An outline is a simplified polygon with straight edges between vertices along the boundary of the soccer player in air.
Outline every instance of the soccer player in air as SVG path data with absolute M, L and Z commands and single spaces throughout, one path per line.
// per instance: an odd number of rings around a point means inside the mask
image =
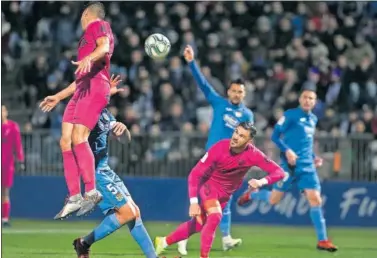
M 267 172 L 267 176 L 259 180 L 253 179 L 249 180 L 249 185 L 254 188 L 258 188 L 264 185 L 272 184 L 284 178 L 284 171 L 274 162 L 270 160 L 258 149 L 251 142 L 256 133 L 256 129 L 251 122 L 242 122 L 235 129 L 231 139 L 225 139 L 218 142 L 213 145 L 192 170 L 188 178 L 188 187 L 190 202 L 189 215 L 192 219 L 182 224 L 173 232 L 166 237 L 157 237 L 155 240 L 155 246 L 157 254 L 163 252 L 166 247 L 184 239 L 188 238 L 195 233 L 201 232 L 201 238 L 200 257 L 205 258 L 209 257 L 217 226 L 219 225 L 223 215 L 222 212 L 233 193 L 241 186 L 244 176 L 251 167 L 256 166 Z M 201 200 L 199 205 L 198 196 Z
M 108 162 L 109 157 L 108 152 L 108 139 L 110 134 L 116 138 L 127 135 L 129 140 L 131 139 L 129 131 L 125 125 L 116 121 L 112 114 L 106 109 L 104 109 L 97 124 L 89 136 L 89 143 L 95 157 L 96 175 L 96 180 L 97 188 L 103 196 L 102 201 L 98 204 L 105 216 L 102 222 L 90 233 L 84 237 L 75 239 L 73 244 L 79 258 L 89 258 L 89 249 L 92 244 L 108 236 L 123 226 L 127 224 L 133 238 L 138 244 L 147 258 L 156 258 L 157 256 L 152 242 L 143 224 L 138 206 L 136 205 L 126 187 L 120 177 L 109 167 Z
M 61 219 L 77 211 L 78 216 L 84 215 L 94 209 L 95 205 L 101 201 L 101 194 L 96 190 L 95 177 L 94 157 L 88 143 L 88 139 L 90 132 L 96 124 L 102 111 L 108 103 L 110 94 L 110 59 L 113 53 L 114 47 L 114 40 L 110 24 L 104 20 L 105 16 L 104 6 L 98 2 L 92 2 L 87 5 L 82 14 L 81 19 L 81 23 L 84 33 L 78 44 L 78 62 L 71 62 L 78 67 L 75 72 L 76 80 L 72 84 L 76 87 L 76 91 L 66 107 L 63 118 L 62 129 L 62 136 L 60 142 L 63 158 L 64 173 L 69 192 L 69 200 L 62 209 L 55 217 L 55 219 Z M 61 95 L 57 94 L 56 95 L 47 97 L 45 101 L 54 103 L 60 100 Z M 85 194 L 83 199 L 80 188 L 80 175 L 85 185 Z
M 5 105 L 2 105 L 1 116 L 2 123 L 1 128 L 1 147 L 2 151 L 1 160 L 1 166 L 2 200 L 2 226 L 9 226 L 10 210 L 11 207 L 10 202 L 10 190 L 13 184 L 14 173 L 15 167 L 15 162 L 14 157 L 16 156 L 17 161 L 22 162 L 20 167 L 22 170 L 25 168 L 23 163 L 24 161 L 24 155 L 19 126 L 16 122 L 8 119 L 8 111 Z
M 76 94 L 76 89 L 77 87 L 75 83 L 71 83 L 70 85 L 56 94 L 51 96 L 47 96 L 40 104 L 39 106 L 43 112 L 50 112 L 60 101 L 65 99 L 75 94 Z M 121 88 L 117 88 L 117 86 L 121 81 L 119 76 L 114 77 L 113 74 L 110 79 L 110 95 L 118 94 L 117 93 L 125 90 Z M 67 209 L 71 206 L 76 204 L 75 202 L 71 202 L 71 198 L 69 198 L 66 204 L 61 212 L 56 215 L 53 219 L 63 219 L 69 216 L 72 212 L 68 213 L 66 212 L 62 213 L 62 211 L 65 211 L 73 209 Z M 77 180 L 79 194 L 81 198 L 80 177 L 77 173 L 75 180 Z M 70 190 L 68 183 L 68 190 Z M 64 122 L 63 124 L 63 130 L 64 128 Z M 65 178 L 67 175 L 65 172 Z
M 286 172 L 287 176 L 284 180 L 274 185 L 272 192 L 265 190 L 257 191 L 250 189 L 241 196 L 238 201 L 238 205 L 244 205 L 253 199 L 265 201 L 271 204 L 277 204 L 282 198 L 287 190 L 288 191 L 292 183 L 297 183 L 298 187 L 305 195 L 310 205 L 310 216 L 316 232 L 318 240 L 317 248 L 321 250 L 326 250 L 332 252 L 336 251 L 337 247 L 328 239 L 325 221 L 322 209 L 321 189 L 319 179 L 315 169 L 321 166 L 323 161 L 320 157 L 316 157 L 313 150 L 313 144 L 316 124 L 318 120 L 316 116 L 311 112 L 315 105 L 317 96 L 315 90 L 310 88 L 304 88 L 301 93 L 299 99 L 300 106 L 296 108 L 287 110 L 282 118 L 276 123 L 272 136 L 272 141 L 277 145 L 281 152 L 281 165 Z
M 188 64 L 195 80 L 213 109 L 213 120 L 209 132 L 208 139 L 206 145 L 206 150 L 222 139 L 230 139 L 236 126 L 241 122 L 253 122 L 253 113 L 242 102 L 245 97 L 245 83 L 240 79 L 231 82 L 227 91 L 228 98 L 221 97 L 212 87 L 201 73 L 199 68 L 195 61 L 193 48 L 188 45 L 184 51 L 184 57 Z M 241 239 L 233 239 L 230 234 L 231 224 L 231 208 L 232 196 L 224 209 L 220 228 L 223 236 L 222 240 L 223 246 L 223 250 L 228 250 L 243 243 Z M 187 241 L 181 241 L 178 245 L 178 250 L 181 255 L 187 255 Z

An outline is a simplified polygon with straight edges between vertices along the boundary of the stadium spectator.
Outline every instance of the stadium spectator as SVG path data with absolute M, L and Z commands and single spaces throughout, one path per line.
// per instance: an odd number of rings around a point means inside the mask
M 146 4 L 135 2 L 105 2 L 109 19 L 112 23 L 117 38 L 112 71 L 121 75 L 127 90 L 110 100 L 118 119 L 137 132 L 150 133 L 160 123 L 157 130 L 188 130 L 189 126 L 174 125 L 178 121 L 191 123 L 194 129 L 204 131 L 209 120 L 211 111 L 203 101 L 203 96 L 197 91 L 185 64 L 181 59 L 183 46 L 191 44 L 202 62 L 203 73 L 221 95 L 227 89 L 218 81 L 227 81 L 239 76 L 243 77 L 247 83 L 248 98 L 245 103 L 262 119 L 257 125 L 269 129 L 275 120 L 274 110 L 293 107 L 297 104 L 297 92 L 305 82 L 316 84 L 319 100 L 315 112 L 325 117 L 321 130 L 348 133 L 358 131 L 373 132 L 371 123 L 376 119 L 375 113 L 371 118 L 369 111 L 363 116 L 362 106 L 367 104 L 370 110 L 375 110 L 377 104 L 376 63 L 377 32 L 376 7 L 375 3 L 349 2 L 277 2 L 272 3 L 238 2 L 165 2 Z M 16 85 L 25 93 L 25 105 L 18 105 L 22 113 L 26 116 L 37 112 L 23 112 L 22 108 L 36 108 L 37 101 L 48 94 L 60 90 L 73 76 L 70 60 L 75 59 L 74 49 L 82 32 L 78 27 L 81 2 L 4 2 L 2 6 L 2 62 L 5 68 L 2 72 L 8 85 Z M 152 32 L 163 32 L 171 40 L 172 49 L 168 59 L 157 62 L 153 61 L 144 54 L 143 41 Z M 49 117 L 36 119 L 34 114 L 34 128 L 56 127 L 59 120 L 53 120 Z M 185 117 L 171 115 L 173 105 L 176 110 L 181 109 Z M 31 116 L 23 121 L 33 121 Z M 352 120 L 356 111 L 357 119 Z M 5 101 L 18 101 L 14 98 Z M 336 115 L 328 117 L 333 111 Z

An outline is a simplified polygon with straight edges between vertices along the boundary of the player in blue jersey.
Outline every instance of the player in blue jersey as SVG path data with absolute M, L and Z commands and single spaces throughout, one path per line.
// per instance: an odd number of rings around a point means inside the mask
M 132 236 L 141 248 L 147 258 L 156 258 L 157 256 L 152 242 L 142 222 L 139 208 L 137 207 L 123 182 L 119 177 L 108 165 L 108 138 L 111 133 L 120 140 L 125 134 L 130 140 L 130 135 L 125 125 L 117 121 L 107 109 L 103 109 L 100 118 L 95 127 L 91 132 L 88 141 L 95 157 L 96 179 L 96 186 L 102 196 L 102 201 L 98 204 L 105 216 L 101 224 L 96 227 L 91 233 L 82 238 L 75 239 L 73 244 L 79 258 L 89 258 L 89 247 L 95 242 L 101 240 L 126 224 L 128 226 Z M 40 103 L 40 108 L 45 112 L 50 112 L 61 100 L 70 96 L 75 92 L 76 84 L 72 84 L 58 93 L 59 97 L 49 101 L 45 100 Z M 68 210 L 78 210 L 76 202 L 68 199 L 64 207 L 68 207 L 68 209 L 64 208 L 54 219 L 63 219 L 69 216 Z M 109 92 L 113 95 L 124 90 L 116 87 L 121 82 L 120 77 L 111 76 L 110 84 L 111 88 Z
M 95 157 L 96 177 L 96 186 L 103 197 L 102 201 L 98 204 L 105 216 L 102 222 L 90 233 L 84 237 L 75 239 L 73 244 L 79 258 L 89 258 L 89 249 L 92 244 L 108 236 L 123 226 L 127 224 L 132 236 L 138 244 L 147 258 L 156 258 L 157 256 L 152 242 L 142 222 L 139 208 L 133 201 L 129 192 L 121 179 L 108 165 L 108 140 L 110 133 L 118 138 L 127 135 L 130 140 L 130 134 L 125 125 L 116 121 L 110 112 L 105 108 L 102 112 L 99 120 L 89 137 L 89 143 Z
M 281 152 L 281 166 L 286 172 L 286 177 L 281 181 L 275 184 L 272 192 L 265 190 L 257 191 L 250 189 L 241 196 L 238 201 L 238 205 L 243 205 L 253 199 L 266 201 L 273 205 L 278 203 L 289 189 L 292 183 L 296 183 L 298 187 L 305 195 L 310 205 L 310 216 L 316 232 L 318 240 L 317 248 L 321 250 L 326 250 L 332 252 L 337 251 L 337 247 L 328 239 L 325 221 L 322 210 L 321 188 L 319 179 L 315 168 L 322 166 L 322 159 L 315 156 L 313 149 L 313 144 L 316 125 L 318 120 L 316 116 L 311 112 L 315 105 L 317 96 L 315 90 L 310 88 L 304 88 L 301 93 L 299 100 L 300 106 L 296 108 L 287 110 L 282 118 L 276 123 L 272 136 L 272 141 L 277 145 Z
M 184 57 L 188 64 L 195 80 L 213 109 L 213 120 L 209 132 L 208 139 L 206 145 L 206 151 L 217 142 L 224 139 L 230 139 L 237 125 L 242 122 L 253 122 L 253 113 L 242 102 L 245 96 L 245 86 L 243 80 L 236 80 L 231 82 L 227 91 L 228 98 L 221 97 L 213 88 L 204 77 L 195 61 L 194 52 L 191 46 L 187 46 L 184 51 Z M 243 243 L 241 239 L 233 239 L 230 234 L 231 222 L 231 213 L 230 208 L 232 199 L 230 199 L 226 207 L 224 208 L 222 220 L 220 224 L 220 228 L 223 235 L 223 249 L 228 250 Z M 178 243 L 178 250 L 181 255 L 186 255 L 187 253 L 186 247 L 187 243 L 187 239 Z

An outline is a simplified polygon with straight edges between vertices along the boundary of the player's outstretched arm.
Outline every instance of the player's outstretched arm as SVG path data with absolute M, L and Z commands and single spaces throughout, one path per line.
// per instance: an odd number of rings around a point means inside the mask
M 194 51 L 190 45 L 187 45 L 184 51 L 184 57 L 186 61 L 187 61 L 194 78 L 200 89 L 201 89 L 209 103 L 212 104 L 217 103 L 215 102 L 222 99 L 222 98 L 213 88 L 205 78 L 201 72 L 200 69 L 195 61 L 194 55 Z
M 253 179 L 249 181 L 249 185 L 250 185 L 254 188 L 258 188 L 268 184 L 273 184 L 283 179 L 285 175 L 284 170 L 278 165 L 273 161 L 269 159 L 266 155 L 256 148 L 252 153 L 253 157 L 254 162 L 255 160 L 255 165 L 264 171 L 268 174 L 267 176 L 259 180 Z
M 72 82 L 70 85 L 56 94 L 51 96 L 47 96 L 40 104 L 39 106 L 43 112 L 50 112 L 60 101 L 65 99 L 73 95 L 76 89 L 76 83 Z M 110 95 L 114 95 L 125 90 L 121 88 L 117 88 L 117 87 L 122 80 L 121 80 L 119 75 L 117 76 L 112 75 L 110 81 Z
M 74 94 L 74 93 L 76 89 L 76 83 L 74 82 L 73 81 L 70 85 L 56 94 L 51 96 L 47 96 L 40 104 L 39 106 L 43 112 L 49 112 L 62 100 Z

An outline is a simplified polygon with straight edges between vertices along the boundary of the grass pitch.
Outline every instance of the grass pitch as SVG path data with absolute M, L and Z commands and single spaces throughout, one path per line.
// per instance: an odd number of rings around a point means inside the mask
M 325 257 L 352 258 L 370 258 L 377 257 L 377 229 L 343 228 L 330 228 L 329 233 L 334 243 L 340 247 L 337 253 L 320 252 L 315 249 L 316 239 L 312 228 L 300 227 L 259 226 L 233 225 L 232 236 L 243 238 L 243 245 L 229 252 L 223 252 L 221 248 L 221 238 L 218 232 L 210 257 L 267 258 L 320 258 Z M 11 228 L 2 229 L 2 257 L 7 258 L 72 258 L 76 256 L 72 246 L 73 239 L 90 232 L 97 222 L 76 221 L 72 222 L 68 221 L 59 222 L 49 221 L 35 221 L 13 220 Z M 143 257 L 142 253 L 129 234 L 128 228 L 124 227 L 114 234 L 95 244 L 91 249 L 91 258 Z M 153 222 L 145 224 L 152 238 L 158 235 L 165 235 L 175 228 L 176 223 Z M 194 236 L 189 242 L 189 258 L 199 257 L 199 236 Z M 164 255 L 168 258 L 177 256 L 176 246 L 171 246 Z

